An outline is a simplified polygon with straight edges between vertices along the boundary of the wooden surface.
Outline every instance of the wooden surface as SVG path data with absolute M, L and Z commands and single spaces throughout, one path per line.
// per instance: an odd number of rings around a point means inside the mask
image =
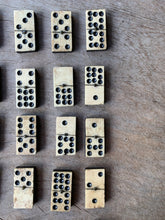
M 164 60 L 165 54 L 165 0 L 147 0 L 143 1 L 135 0 L 131 1 L 125 0 L 115 1 L 99 0 L 82 1 L 78 0 L 64 1 L 44 1 L 0 0 L 0 94 L 1 98 L 0 107 L 0 218 L 5 220 L 26 219 L 54 219 L 59 220 L 64 219 L 87 219 L 116 220 L 120 219 L 137 220 L 151 220 L 164 219 L 165 213 L 165 99 L 165 64 Z M 14 9 L 33 9 L 37 16 L 37 40 L 38 52 L 19 54 L 14 53 L 14 34 L 13 13 Z M 15 167 L 23 164 L 36 166 L 37 170 L 35 203 L 32 210 L 13 210 L 13 172 Z M 85 43 L 85 9 L 102 8 L 107 9 L 108 50 L 99 52 L 86 52 Z M 53 169 L 67 169 L 73 170 L 73 205 L 71 211 L 67 214 L 50 212 L 51 178 Z M 38 72 L 38 94 L 39 108 L 32 110 L 20 110 L 15 107 L 15 68 L 36 68 Z M 17 115 L 26 114 L 38 114 L 39 120 L 38 147 L 39 151 L 36 156 L 16 156 L 16 143 L 15 120 Z M 73 53 L 51 53 L 51 10 L 72 10 L 73 20 Z M 73 66 L 75 77 L 75 107 L 65 108 L 53 108 L 53 70 L 54 66 Z M 84 210 L 85 180 L 85 169 L 91 167 L 104 167 L 106 171 L 106 200 L 105 209 L 91 210 Z M 77 145 L 78 151 L 75 157 L 55 157 L 55 140 L 56 116 L 73 116 L 77 116 Z M 105 73 L 106 103 L 102 106 L 84 106 L 84 68 L 88 65 L 105 65 Z M 105 158 L 85 158 L 84 154 L 85 136 L 85 117 L 104 117 L 106 129 L 106 153 Z

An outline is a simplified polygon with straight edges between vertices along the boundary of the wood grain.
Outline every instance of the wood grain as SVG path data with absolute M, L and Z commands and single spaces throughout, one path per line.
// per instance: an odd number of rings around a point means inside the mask
M 153 0 L 137 1 L 119 0 L 115 1 L 109 0 L 92 0 L 88 1 L 72 0 L 51 1 L 35 0 L 24 1 L 18 0 L 0 0 L 0 114 L 0 217 L 5 220 L 36 219 L 54 219 L 59 220 L 64 219 L 87 219 L 117 220 L 121 219 L 134 220 L 163 220 L 165 215 L 165 175 L 164 171 L 165 165 L 165 152 L 164 148 L 165 142 L 165 98 L 164 94 L 165 88 L 165 64 L 164 60 L 165 54 L 164 50 L 165 34 L 165 9 L 164 0 Z M 32 210 L 13 210 L 13 170 L 17 165 L 35 165 L 37 169 L 36 181 L 37 189 L 34 196 L 35 202 Z M 13 10 L 21 10 L 23 9 L 33 9 L 36 14 L 36 28 L 37 52 L 18 54 L 14 52 L 14 27 Z M 21 157 L 15 155 L 15 116 L 25 114 L 35 114 L 39 116 L 38 149 L 36 156 Z M 66 214 L 50 212 L 51 182 L 51 176 L 53 169 L 62 169 L 73 169 L 73 195 L 71 212 Z M 105 8 L 107 12 L 108 49 L 106 51 L 86 52 L 85 21 L 85 10 L 94 8 Z M 37 95 L 39 107 L 33 110 L 20 110 L 15 108 L 15 72 L 16 68 L 35 68 L 38 72 L 38 91 Z M 73 19 L 73 53 L 51 53 L 51 25 L 50 16 L 52 10 L 71 10 Z M 71 108 L 53 108 L 53 66 L 74 66 L 75 106 Z M 56 116 L 77 116 L 77 155 L 64 160 L 62 157 L 55 157 Z M 85 210 L 85 190 L 84 186 L 85 168 L 103 167 L 106 171 L 106 198 L 105 209 Z M 86 117 L 105 117 L 106 153 L 104 159 L 86 158 L 84 154 L 85 136 L 85 121 Z M 101 106 L 84 106 L 84 68 L 89 65 L 105 65 L 105 104 Z

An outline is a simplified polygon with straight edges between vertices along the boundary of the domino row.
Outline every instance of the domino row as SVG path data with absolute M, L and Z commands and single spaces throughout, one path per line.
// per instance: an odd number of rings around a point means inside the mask
M 14 24 L 15 46 L 15 52 L 31 52 L 36 50 L 35 23 L 35 14 L 33 10 L 15 10 L 14 13 Z M 51 32 L 52 52 L 71 52 L 73 47 L 72 44 L 72 15 L 71 11 L 53 11 L 51 14 Z M 107 50 L 106 27 L 106 9 L 99 9 L 97 10 L 86 10 L 86 51 L 101 50 Z
M 16 107 L 20 109 L 32 109 L 37 107 L 36 96 L 36 70 L 33 68 L 29 69 L 16 69 Z M 73 67 L 54 67 L 53 71 L 53 75 L 54 81 L 53 80 L 54 88 L 54 107 L 66 107 L 74 105 L 74 94 L 73 71 Z M 86 66 L 85 69 L 85 105 L 104 105 L 104 66 Z
M 72 200 L 71 202 L 72 196 L 72 180 L 73 172 L 64 170 L 54 170 L 52 173 L 51 196 L 51 201 L 50 210 L 57 212 L 67 212 L 71 210 Z M 14 171 L 14 193 L 13 200 L 15 209 L 32 209 L 33 205 L 35 189 L 34 185 L 35 171 L 35 167 L 17 167 Z M 97 169 L 85 169 L 85 209 L 104 208 L 105 206 L 105 169 L 101 168 Z
M 35 155 L 37 152 L 37 117 L 34 115 L 25 115 L 21 116 L 17 116 L 16 119 L 16 155 Z M 71 155 L 76 155 L 76 117 L 57 117 L 56 120 L 56 156 Z M 86 123 L 86 134 L 85 141 L 86 157 L 104 157 L 105 151 L 105 145 L 104 122 L 104 118 L 86 118 L 85 125 Z

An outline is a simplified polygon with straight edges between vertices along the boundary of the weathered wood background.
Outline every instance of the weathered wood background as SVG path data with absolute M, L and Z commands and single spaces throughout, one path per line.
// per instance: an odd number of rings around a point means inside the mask
M 121 219 L 132 220 L 156 220 L 165 219 L 165 0 L 147 0 L 143 1 L 135 0 L 131 1 L 127 0 L 92 0 L 88 1 L 76 0 L 45 1 L 41 0 L 0 0 L 0 100 L 0 218 L 5 220 L 36 219 L 44 220 L 48 219 L 65 220 L 72 219 L 79 220 L 84 219 L 117 220 Z M 13 9 L 33 9 L 37 16 L 37 35 L 38 51 L 33 53 L 19 54 L 14 53 Z M 13 170 L 17 165 L 36 165 L 37 175 L 36 202 L 32 210 L 13 210 Z M 35 156 L 15 156 L 15 117 L 25 113 L 33 113 L 38 115 L 40 124 L 39 135 L 39 153 Z M 68 168 L 74 170 L 73 203 L 71 212 L 66 214 L 50 212 L 51 171 L 57 168 Z M 71 10 L 73 14 L 73 26 L 74 53 L 51 54 L 50 15 L 52 10 Z M 108 50 L 104 52 L 86 52 L 85 45 L 85 9 L 107 8 L 108 33 Z M 39 107 L 33 111 L 17 110 L 15 106 L 15 68 L 35 67 L 38 71 L 38 93 Z M 106 209 L 90 210 L 84 210 L 84 171 L 85 167 L 106 167 Z M 55 156 L 55 118 L 62 115 L 74 115 L 78 117 L 77 138 L 78 151 L 76 156 L 64 158 Z M 76 105 L 72 108 L 53 108 L 53 66 L 73 66 L 75 75 L 75 93 Z M 84 157 L 84 118 L 95 117 L 106 117 L 106 155 L 104 159 L 90 159 Z M 84 65 L 104 65 L 106 72 L 106 105 L 97 107 L 84 106 Z

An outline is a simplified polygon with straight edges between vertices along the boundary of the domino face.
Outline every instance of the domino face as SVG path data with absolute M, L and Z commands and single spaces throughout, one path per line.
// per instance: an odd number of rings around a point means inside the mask
M 86 157 L 104 157 L 105 151 L 105 143 L 104 126 L 104 119 L 102 118 L 87 118 L 86 121 L 86 146 L 85 144 L 86 152 Z
M 70 211 L 71 207 L 72 186 L 72 171 L 53 171 L 52 175 L 52 179 L 51 196 L 51 211 L 63 212 L 67 212 Z
M 85 207 L 86 209 L 97 208 L 104 208 L 105 204 L 105 169 L 86 169 L 85 172 Z
M 76 117 L 57 117 L 56 120 L 56 154 L 57 156 L 70 155 L 75 155 L 76 153 Z
M 33 115 L 27 115 L 25 116 L 17 116 L 16 121 L 16 154 L 19 155 L 32 155 L 36 154 L 37 150 L 37 128 L 36 130 L 37 124 L 37 117 Z
M 72 16 L 71 11 L 53 11 L 51 14 L 51 27 L 52 45 L 52 52 L 71 52 L 72 50 Z
M 35 16 L 34 11 L 30 10 L 20 10 L 18 11 L 14 11 L 14 23 L 15 47 L 15 51 L 18 52 L 29 52 L 34 51 L 36 50 L 35 35 Z
M 36 107 L 36 73 L 35 69 L 16 69 L 16 106 L 17 108 L 26 109 L 32 109 Z
M 56 67 L 53 69 L 54 85 L 54 106 L 57 107 L 73 106 L 74 104 L 74 96 L 73 79 L 73 67 Z
M 104 104 L 104 66 L 86 66 L 85 69 L 85 105 L 99 105 Z
M 33 203 L 34 185 L 34 168 L 15 168 L 14 171 L 14 208 L 17 209 L 30 209 L 33 207 Z
M 106 13 L 105 9 L 100 9 L 98 10 L 87 10 L 86 13 L 86 47 L 87 51 L 90 50 L 106 50 L 107 48 L 106 28 Z

